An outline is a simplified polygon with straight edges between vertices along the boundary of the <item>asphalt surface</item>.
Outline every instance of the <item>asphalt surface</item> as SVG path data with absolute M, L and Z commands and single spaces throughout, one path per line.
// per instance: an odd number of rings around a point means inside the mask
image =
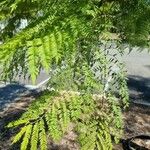
M 138 101 L 146 102 L 150 104 L 150 53 L 146 52 L 148 51 L 137 52 L 137 50 L 133 50 L 130 54 L 126 53 L 122 58 L 126 65 L 128 74 L 128 83 L 130 98 L 131 100 Z M 17 81 L 15 82 L 21 83 L 21 85 L 16 84 L 12 84 L 4 85 L 0 84 L 0 109 L 4 108 L 13 101 L 17 99 L 18 99 L 18 97 L 26 92 L 30 92 L 29 88 L 28 87 L 30 86 L 24 86 L 26 85 L 30 85 L 32 84 L 30 80 L 26 79 L 26 80 L 20 78 L 15 80 Z M 48 75 L 43 71 L 42 71 L 37 80 L 36 84 L 38 84 L 47 79 L 48 77 Z
M 150 103 L 150 53 L 149 53 L 145 50 L 146 51 L 139 52 L 135 50 L 134 49 L 131 53 L 127 54 L 123 57 L 123 59 L 126 65 L 128 74 L 128 84 L 130 96 L 131 100 L 141 101 L 145 101 L 149 103 Z

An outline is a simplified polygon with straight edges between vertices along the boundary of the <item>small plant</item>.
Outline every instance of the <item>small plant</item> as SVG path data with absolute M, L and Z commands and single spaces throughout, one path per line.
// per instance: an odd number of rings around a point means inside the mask
M 97 95 L 93 97 L 89 94 L 85 93 L 80 94 L 75 92 L 71 92 L 67 92 L 55 93 L 48 92 L 36 100 L 38 101 L 33 103 L 20 119 L 14 122 L 9 123 L 8 127 L 14 127 L 21 126 L 20 131 L 13 138 L 13 144 L 22 139 L 21 146 L 21 150 L 26 149 L 30 144 L 30 149 L 37 149 L 39 145 L 41 149 L 47 149 L 48 135 L 54 142 L 58 142 L 68 130 L 70 123 L 72 123 L 75 125 L 74 130 L 79 135 L 77 140 L 80 144 L 80 148 L 84 150 L 91 149 L 112 149 L 112 143 L 111 134 L 115 137 L 116 141 L 118 140 L 121 134 L 122 126 L 121 110 L 119 105 L 114 97 L 110 97 L 109 99 L 105 99 L 102 97 L 97 96 Z M 101 102 L 105 100 L 106 102 Z
M 67 64 L 58 67 L 51 72 L 51 78 L 49 82 L 49 87 L 55 89 L 55 91 L 45 91 L 42 96 L 37 99 L 32 104 L 29 108 L 22 116 L 19 120 L 10 123 L 7 127 L 14 127 L 21 126 L 21 130 L 16 135 L 13 139 L 13 143 L 15 143 L 22 139 L 21 150 L 27 149 L 28 146 L 32 150 L 37 149 L 39 145 L 42 149 L 47 149 L 48 136 L 55 142 L 59 142 L 67 132 L 70 124 L 74 124 L 74 132 L 76 132 L 78 136 L 77 141 L 80 145 L 80 149 L 84 150 L 91 149 L 89 150 L 95 149 L 104 150 L 113 148 L 112 143 L 112 135 L 117 143 L 122 133 L 123 124 L 121 114 L 121 106 L 128 106 L 128 95 L 125 78 L 123 77 L 124 73 L 122 66 L 117 57 L 116 54 L 110 54 L 109 49 L 101 50 L 96 47 L 89 56 L 91 57 L 91 63 L 87 65 L 79 51 L 76 56 L 76 60 L 72 62 L 72 67 Z M 118 99 L 114 94 L 119 90 Z M 115 72 L 114 67 L 119 70 Z M 115 89 L 121 89 L 116 91 Z M 76 63 L 78 64 L 76 67 Z

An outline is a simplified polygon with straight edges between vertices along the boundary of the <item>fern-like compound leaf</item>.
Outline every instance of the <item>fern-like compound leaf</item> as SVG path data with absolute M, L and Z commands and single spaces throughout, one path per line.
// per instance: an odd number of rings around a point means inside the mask
M 26 128 L 26 130 L 25 134 L 23 138 L 23 140 L 21 144 L 21 148 L 19 149 L 24 150 L 26 150 L 30 140 L 32 131 L 32 125 L 28 125 Z
M 31 145 L 31 148 L 29 149 L 33 150 L 37 150 L 38 148 L 39 134 L 39 128 L 40 130 L 39 126 L 39 122 L 38 122 L 34 124 L 31 138 L 31 143 L 30 141 Z
M 19 131 L 18 135 L 17 133 L 13 139 L 12 144 L 13 144 L 19 141 L 21 138 L 25 133 L 26 132 L 27 126 L 26 126 L 22 127 L 23 128 Z
M 43 119 L 39 122 L 40 128 L 39 136 L 40 142 L 40 146 L 41 150 L 47 150 L 47 141 L 45 128 L 44 121 Z

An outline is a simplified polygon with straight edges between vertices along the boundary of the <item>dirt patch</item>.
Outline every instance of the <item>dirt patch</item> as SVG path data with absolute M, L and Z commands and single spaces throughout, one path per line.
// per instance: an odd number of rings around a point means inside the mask
M 18 129 L 6 129 L 5 127 L 10 121 L 15 120 L 19 117 L 20 117 L 22 113 L 26 110 L 27 106 L 33 101 L 34 97 L 35 96 L 30 96 L 28 95 L 23 97 L 19 100 L 13 103 L 7 108 L 3 111 L 0 112 L 0 150 L 8 150 L 12 149 L 19 150 L 19 146 L 12 147 L 11 144 L 11 137 L 15 134 Z M 135 104 L 131 104 L 129 108 L 124 112 L 123 111 L 123 116 L 125 124 L 124 129 L 124 134 L 122 138 L 123 139 L 127 139 L 140 134 L 149 134 L 150 136 L 150 107 L 148 107 L 141 105 Z M 74 133 L 70 132 L 63 139 L 60 144 L 61 145 L 55 145 L 51 143 L 51 140 L 49 143 L 50 147 L 56 150 L 56 149 L 63 150 L 78 150 L 78 146 L 75 142 L 76 136 Z M 145 141 L 138 139 L 140 140 L 135 139 L 137 140 L 132 141 L 140 145 L 145 147 L 150 150 L 150 141 Z M 119 144 L 114 146 L 114 150 L 123 150 L 122 145 L 123 144 Z
M 11 121 L 15 120 L 21 116 L 24 111 L 25 113 L 25 111 L 29 104 L 33 101 L 34 97 L 32 96 L 26 95 L 28 96 L 24 96 L 20 98 L 22 99 L 15 101 L 15 102 L 10 104 L 9 106 L 2 111 L 0 113 L 0 150 L 7 150 L 12 148 L 10 148 L 11 146 L 11 137 L 16 133 L 17 129 L 10 129 L 6 128 L 6 125 Z
M 122 138 L 124 140 L 126 140 L 138 135 L 150 135 L 150 107 L 141 105 L 139 104 L 131 103 L 129 108 L 123 113 L 123 117 L 125 125 L 124 126 L 124 134 Z M 132 141 L 132 142 L 145 148 L 150 149 L 150 140 L 146 140 L 136 139 Z M 123 150 L 122 145 L 122 144 L 115 146 L 115 150 Z
M 136 136 L 134 135 L 143 134 L 150 134 L 150 107 L 147 107 L 142 105 L 136 104 L 131 104 L 129 108 L 126 112 L 124 112 L 125 128 L 125 137 Z

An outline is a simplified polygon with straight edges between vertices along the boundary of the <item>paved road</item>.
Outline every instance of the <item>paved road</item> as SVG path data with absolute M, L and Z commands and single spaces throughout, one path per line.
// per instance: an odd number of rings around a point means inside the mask
M 149 53 L 145 51 L 141 52 L 136 52 L 138 51 L 134 50 L 129 54 L 126 54 L 123 58 L 124 61 L 126 65 L 128 73 L 128 85 L 129 89 L 130 97 L 132 100 L 147 101 L 149 104 L 150 102 L 150 53 Z M 14 85 L 16 84 L 12 85 L 0 86 L 0 109 L 6 105 L 10 103 L 15 99 L 17 98 L 26 91 L 28 92 L 28 88 L 23 86 L 24 85 Z M 47 76 L 44 72 L 41 72 L 41 73 L 37 80 L 37 84 L 44 80 L 48 78 L 48 74 Z M 31 84 L 31 81 L 27 80 L 23 80 L 19 79 L 23 84 Z
M 146 101 L 150 103 L 150 52 L 149 54 L 146 50 L 142 52 L 138 52 L 135 50 L 133 50 L 129 55 L 125 55 L 123 58 L 124 61 L 126 65 L 128 73 L 128 83 L 129 91 L 131 99 L 138 100 Z

